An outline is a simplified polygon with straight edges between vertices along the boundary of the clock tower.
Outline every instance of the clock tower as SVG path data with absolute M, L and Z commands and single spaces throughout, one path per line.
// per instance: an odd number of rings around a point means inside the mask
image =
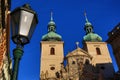
M 44 79 L 51 79 L 51 78 L 53 79 L 57 76 L 54 74 L 57 74 L 55 73 L 61 69 L 61 63 L 63 62 L 64 54 L 63 46 L 64 42 L 62 41 L 62 37 L 58 34 L 56 32 L 56 26 L 54 21 L 53 20 L 52 11 L 51 13 L 51 18 L 49 23 L 48 24 L 48 33 L 42 36 L 42 40 L 40 46 L 41 44 L 41 59 L 40 63 L 41 61 L 40 65 L 41 63 L 40 68 L 40 76 L 41 80 Z

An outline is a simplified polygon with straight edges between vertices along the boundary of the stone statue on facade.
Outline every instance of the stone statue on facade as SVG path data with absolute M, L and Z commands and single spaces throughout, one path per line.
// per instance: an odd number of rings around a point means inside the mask
M 41 75 L 40 76 L 41 80 L 45 80 L 45 75 L 43 71 L 41 71 Z

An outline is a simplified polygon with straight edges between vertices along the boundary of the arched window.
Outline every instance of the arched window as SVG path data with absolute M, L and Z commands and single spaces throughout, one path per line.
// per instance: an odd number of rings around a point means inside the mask
M 89 33 L 89 29 L 86 29 L 86 32 Z
M 55 49 L 52 47 L 50 50 L 50 55 L 55 55 Z
M 54 31 L 55 30 L 54 26 L 51 26 L 50 29 L 50 31 Z
M 86 65 L 90 64 L 89 60 L 87 58 L 85 62 Z
M 88 28 L 88 33 L 90 33 L 91 32 L 91 28 L 89 26 Z
M 101 53 L 100 48 L 96 48 L 96 51 L 97 55 L 101 55 Z

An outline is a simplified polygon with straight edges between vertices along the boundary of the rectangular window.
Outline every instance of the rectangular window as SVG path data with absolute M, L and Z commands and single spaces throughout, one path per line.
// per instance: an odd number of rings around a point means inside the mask
M 101 53 L 100 48 L 96 48 L 96 51 L 97 55 L 101 55 Z
M 52 47 L 50 50 L 50 55 L 55 55 L 55 49 Z

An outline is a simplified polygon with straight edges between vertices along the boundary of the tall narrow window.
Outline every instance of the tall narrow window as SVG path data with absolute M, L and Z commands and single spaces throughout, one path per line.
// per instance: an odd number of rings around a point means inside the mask
M 101 53 L 100 48 L 96 48 L 96 51 L 97 55 L 101 55 Z
M 50 55 L 55 55 L 55 49 L 52 47 L 50 50 Z

